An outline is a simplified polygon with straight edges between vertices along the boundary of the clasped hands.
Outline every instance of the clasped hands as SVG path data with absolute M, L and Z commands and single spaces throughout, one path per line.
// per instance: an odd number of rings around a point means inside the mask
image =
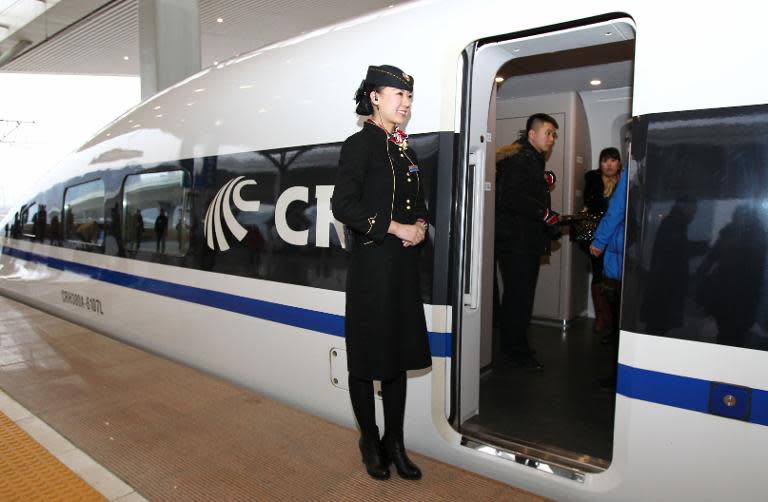
M 408 247 L 418 245 L 425 239 L 428 226 L 427 222 L 423 219 L 419 219 L 413 224 L 403 224 L 391 220 L 388 232 L 401 239 L 404 247 Z

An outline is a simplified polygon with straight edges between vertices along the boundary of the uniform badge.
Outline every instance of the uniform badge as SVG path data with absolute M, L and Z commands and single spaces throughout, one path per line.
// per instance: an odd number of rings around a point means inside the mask
M 408 167 L 409 173 L 418 173 L 419 171 L 419 169 L 417 165 L 411 165 Z

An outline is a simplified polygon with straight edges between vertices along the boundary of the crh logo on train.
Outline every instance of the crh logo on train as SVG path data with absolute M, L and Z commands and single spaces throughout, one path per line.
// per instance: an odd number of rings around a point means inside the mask
M 249 231 L 240 223 L 232 210 L 233 206 L 241 213 L 272 213 L 274 217 L 274 227 L 279 237 L 286 243 L 298 246 L 310 245 L 310 228 L 294 228 L 288 221 L 288 212 L 292 204 L 299 202 L 307 206 L 303 212 L 309 221 L 315 220 L 314 245 L 318 247 L 330 247 L 331 235 L 330 226 L 333 225 L 336 241 L 341 247 L 345 247 L 343 225 L 335 220 L 331 212 L 330 203 L 333 192 L 333 185 L 318 185 L 314 187 L 316 206 L 309 205 L 310 186 L 294 186 L 282 191 L 274 207 L 262 205 L 260 201 L 245 199 L 242 191 L 245 187 L 258 185 L 257 181 L 240 176 L 229 181 L 219 189 L 207 209 L 204 224 L 204 232 L 207 246 L 211 249 L 230 250 L 230 244 L 224 231 L 225 227 L 238 242 L 243 240 Z M 259 225 L 254 221 L 253 226 Z

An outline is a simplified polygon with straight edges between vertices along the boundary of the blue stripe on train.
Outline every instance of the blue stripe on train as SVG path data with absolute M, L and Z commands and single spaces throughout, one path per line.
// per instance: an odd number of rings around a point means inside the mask
M 3 253 L 24 260 L 43 264 L 49 267 L 82 275 L 104 282 L 194 303 L 232 312 L 340 337 L 344 337 L 344 316 L 332 314 L 244 297 L 236 295 L 133 275 L 37 254 L 3 246 Z M 431 355 L 438 357 L 450 357 L 452 349 L 451 333 L 439 332 L 428 332 Z
M 647 370 L 620 364 L 618 370 L 617 393 L 631 398 L 709 414 L 710 410 L 709 400 L 712 387 L 711 381 Z M 768 390 L 751 389 L 751 404 L 748 418 L 744 421 L 768 427 Z
M 342 316 L 274 303 L 138 276 L 44 256 L 4 246 L 3 252 L 14 257 L 87 276 L 100 281 L 246 315 L 336 336 L 343 337 L 344 320 Z M 710 381 L 646 370 L 619 364 L 617 392 L 627 397 L 709 414 Z M 749 422 L 761 425 L 768 426 L 768 391 L 752 389 Z M 429 332 L 429 339 L 432 355 L 439 357 L 451 356 L 451 333 Z

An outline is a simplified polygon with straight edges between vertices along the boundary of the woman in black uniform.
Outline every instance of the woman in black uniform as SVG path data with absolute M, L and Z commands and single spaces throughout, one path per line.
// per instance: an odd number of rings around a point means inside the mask
M 368 474 L 377 479 L 389 479 L 389 462 L 394 463 L 399 476 L 408 479 L 420 479 L 421 471 L 407 457 L 404 445 L 403 430 L 406 395 L 406 371 L 431 366 L 431 360 L 420 288 L 418 263 L 420 247 L 428 227 L 417 156 L 407 143 L 407 136 L 398 126 L 408 119 L 412 102 L 413 78 L 395 66 L 369 66 L 365 79 L 355 95 L 357 115 L 370 116 L 359 132 L 347 138 L 341 149 L 340 162 L 332 202 L 334 217 L 349 228 L 347 247 L 351 252 L 347 276 L 345 330 L 351 403 L 362 434 L 359 445 Z M 381 380 L 385 425 L 385 433 L 380 441 L 375 416 L 373 380 Z

